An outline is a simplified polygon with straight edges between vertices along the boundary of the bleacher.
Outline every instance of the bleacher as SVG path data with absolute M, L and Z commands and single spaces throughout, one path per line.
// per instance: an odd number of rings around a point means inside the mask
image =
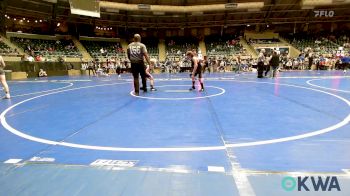
M 273 39 L 251 39 L 247 40 L 247 43 L 252 44 L 273 44 L 280 43 L 280 40 L 276 38 L 271 38 Z
M 339 35 L 335 41 L 335 43 L 342 47 L 344 47 L 345 52 L 346 51 L 350 51 L 350 42 L 349 37 L 348 37 L 345 35 L 341 35 L 340 37 Z
M 146 45 L 148 53 L 149 53 L 150 58 L 160 59 L 159 58 L 159 49 L 158 44 L 159 40 L 156 38 L 143 38 L 141 42 Z
M 192 49 L 198 50 L 199 44 L 198 40 L 197 40 L 194 38 L 176 37 L 172 37 L 174 38 L 168 39 L 166 41 L 166 52 L 167 58 L 174 58 L 183 57 L 189 49 L 190 50 L 194 50 Z
M 230 36 L 224 37 L 213 36 L 209 36 L 205 38 L 206 47 L 207 51 L 207 56 L 228 56 L 241 53 L 243 49 L 242 45 L 239 43 L 239 39 Z
M 46 59 L 51 59 L 61 57 L 76 58 L 80 58 L 81 54 L 74 45 L 73 41 L 71 40 L 53 40 L 35 39 L 23 38 L 15 37 L 11 37 L 11 41 L 16 44 L 20 47 L 28 54 L 32 56 L 41 56 L 45 58 Z
M 7 45 L 1 41 L 0 42 L 0 55 L 3 56 L 17 56 L 19 55 L 18 51 L 15 51 L 17 50 L 11 48 Z
M 123 58 L 126 56 L 124 51 L 120 43 L 118 42 L 98 41 L 84 40 L 82 40 L 80 41 L 89 53 L 93 58 L 99 58 L 112 57 Z
M 284 36 L 289 42 L 299 50 L 305 52 L 308 48 L 312 48 L 315 52 L 322 54 L 331 54 L 338 49 L 339 45 L 336 44 L 323 36 L 318 36 L 306 35 L 308 36 L 302 35 L 296 35 L 292 36 L 291 35 L 287 36 Z

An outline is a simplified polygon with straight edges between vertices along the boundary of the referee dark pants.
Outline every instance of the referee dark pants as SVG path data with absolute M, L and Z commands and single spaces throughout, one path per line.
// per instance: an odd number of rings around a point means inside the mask
M 142 82 L 143 88 L 144 86 L 144 91 L 147 91 L 146 77 L 145 68 L 144 62 L 134 62 L 136 63 L 131 63 L 131 70 L 134 80 L 134 90 L 136 95 L 140 94 L 139 93 L 139 75 L 141 75 Z
M 264 63 L 263 62 L 259 62 L 257 65 L 257 69 L 258 75 L 257 77 L 259 78 L 263 78 L 264 67 Z

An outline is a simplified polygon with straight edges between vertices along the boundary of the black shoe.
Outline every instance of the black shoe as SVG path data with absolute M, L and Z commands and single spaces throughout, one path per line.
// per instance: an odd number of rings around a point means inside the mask
M 190 91 L 195 90 L 195 87 L 192 87 L 188 90 Z
M 147 88 L 142 87 L 139 89 L 144 91 L 142 92 L 147 92 Z

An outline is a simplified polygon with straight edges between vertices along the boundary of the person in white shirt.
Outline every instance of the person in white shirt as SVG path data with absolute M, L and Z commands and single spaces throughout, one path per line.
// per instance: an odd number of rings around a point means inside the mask
M 28 56 L 27 59 L 29 62 L 34 62 L 34 58 L 32 56 Z
M 47 77 L 47 75 L 46 71 L 45 71 L 42 69 L 40 69 L 39 74 L 38 73 L 39 77 Z
M 270 65 L 270 61 L 272 57 L 272 56 L 270 53 L 269 56 L 265 57 L 264 62 L 265 70 L 265 74 L 264 74 L 266 78 L 268 72 L 270 71 L 270 67 L 269 63 Z
M 262 49 L 259 54 L 257 60 L 257 68 L 258 76 L 256 77 L 261 78 L 263 78 L 264 65 L 265 59 L 265 54 L 264 56 L 265 51 L 266 50 Z
M 295 58 L 293 64 L 293 68 L 296 69 L 294 68 L 298 69 L 299 67 L 299 61 Z
M 220 64 L 219 65 L 218 70 L 221 71 L 225 72 L 226 63 L 225 60 L 221 60 Z
M 293 63 L 291 59 L 290 58 L 286 64 L 286 68 L 288 69 L 292 69 L 292 67 Z

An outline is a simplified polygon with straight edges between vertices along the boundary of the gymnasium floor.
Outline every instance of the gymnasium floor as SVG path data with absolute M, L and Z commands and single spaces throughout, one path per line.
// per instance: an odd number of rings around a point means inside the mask
M 132 82 L 130 75 L 103 77 L 53 77 L 9 82 L 13 99 L 0 101 L 0 162 L 0 195 L 217 195 L 316 195 L 314 190 L 308 191 L 285 191 L 280 182 L 287 176 L 337 176 L 341 190 L 317 192 L 317 195 L 350 195 L 350 74 L 345 74 L 341 71 L 297 71 L 279 73 L 279 78 L 273 79 L 269 78 L 257 79 L 255 73 L 246 73 L 240 74 L 228 73 L 205 74 L 206 92 L 189 92 L 190 82 L 187 74 L 165 74 L 155 75 L 157 92 L 140 93 L 140 97 L 131 96 Z

